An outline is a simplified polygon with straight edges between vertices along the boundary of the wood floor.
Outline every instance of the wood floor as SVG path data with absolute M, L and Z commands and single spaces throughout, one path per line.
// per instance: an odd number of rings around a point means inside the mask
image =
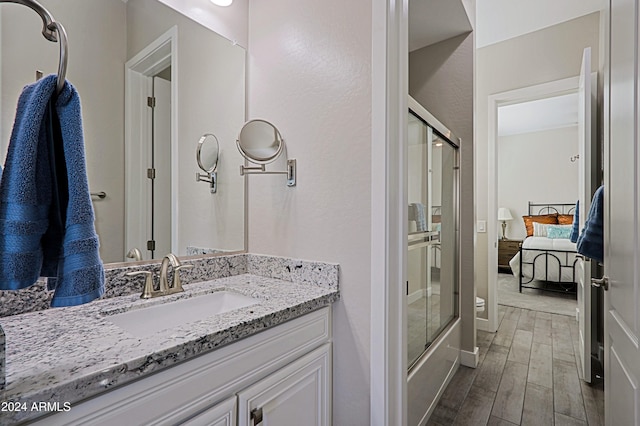
M 494 425 L 499 426 L 522 425 L 604 425 L 604 396 L 602 384 L 591 386 L 579 379 L 578 330 L 574 317 L 534 311 L 499 305 L 500 326 L 497 333 L 478 331 L 477 342 L 480 353 L 479 367 L 475 369 L 461 366 L 442 396 L 427 425 Z

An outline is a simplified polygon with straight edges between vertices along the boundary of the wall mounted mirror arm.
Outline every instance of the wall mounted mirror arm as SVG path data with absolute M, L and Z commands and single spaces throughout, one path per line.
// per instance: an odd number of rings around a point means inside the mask
M 207 133 L 200 138 L 197 145 L 196 156 L 196 160 L 199 168 L 206 173 L 204 174 L 196 172 L 196 182 L 206 182 L 210 184 L 210 193 L 216 193 L 218 180 L 217 175 L 217 168 L 219 156 L 219 145 L 217 137 L 213 134 Z
M 196 182 L 206 182 L 210 184 L 210 192 L 213 194 L 217 192 L 217 172 L 213 172 L 205 174 L 200 173 L 196 171 Z
M 240 175 L 242 176 L 248 174 L 282 174 L 287 175 L 287 186 L 296 186 L 296 159 L 287 159 L 287 171 L 266 171 L 266 165 L 256 166 L 248 166 L 240 165 Z
M 271 123 L 265 120 L 259 119 L 253 119 L 244 124 L 236 141 L 237 148 L 242 156 L 249 162 L 259 166 L 240 166 L 240 175 L 243 176 L 249 174 L 283 174 L 287 176 L 287 186 L 291 187 L 296 186 L 296 174 L 297 164 L 295 159 L 287 159 L 287 169 L 284 171 L 267 171 L 265 165 L 273 162 L 278 159 L 282 152 L 286 150 L 284 141 L 278 129 Z

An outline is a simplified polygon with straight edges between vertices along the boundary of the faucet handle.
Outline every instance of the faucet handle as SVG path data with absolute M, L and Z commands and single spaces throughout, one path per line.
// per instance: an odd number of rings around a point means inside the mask
M 145 282 L 143 288 L 142 293 L 140 297 L 144 299 L 150 298 L 154 296 L 153 277 L 153 273 L 150 271 L 134 271 L 136 272 L 131 272 L 124 274 L 128 276 L 132 276 L 145 275 Z
M 179 292 L 184 291 L 183 287 L 182 286 L 180 275 L 180 270 L 185 269 L 190 269 L 194 267 L 194 265 L 192 264 L 187 264 L 183 265 L 180 265 L 174 268 L 174 277 L 173 281 L 172 292 Z

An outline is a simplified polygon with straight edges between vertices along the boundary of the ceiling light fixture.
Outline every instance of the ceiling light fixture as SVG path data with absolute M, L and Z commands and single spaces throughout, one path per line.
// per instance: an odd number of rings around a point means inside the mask
M 211 0 L 212 3 L 218 6 L 226 7 L 232 4 L 233 0 Z

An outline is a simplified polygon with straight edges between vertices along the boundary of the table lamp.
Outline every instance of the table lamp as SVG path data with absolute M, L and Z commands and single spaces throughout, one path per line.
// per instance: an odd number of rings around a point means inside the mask
M 503 222 L 502 223 L 502 240 L 506 239 L 505 233 L 506 231 L 506 225 L 507 227 L 506 221 L 508 221 L 513 220 L 513 216 L 508 208 L 499 208 L 498 213 L 498 220 Z

